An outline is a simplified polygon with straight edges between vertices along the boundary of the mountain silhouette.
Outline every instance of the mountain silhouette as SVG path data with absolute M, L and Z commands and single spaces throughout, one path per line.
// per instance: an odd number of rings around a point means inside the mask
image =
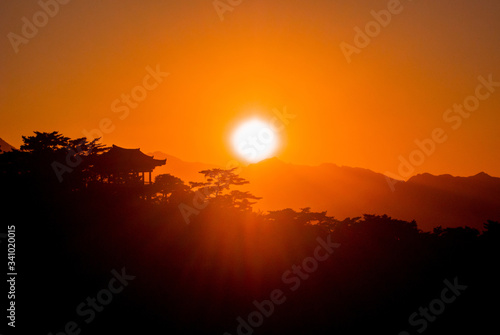
M 441 175 L 437 176 L 426 173 L 417 175 L 404 182 L 396 184 L 392 199 L 394 206 L 391 210 L 393 215 L 406 218 L 411 217 L 428 229 L 437 226 L 452 227 L 468 225 L 474 228 L 480 229 L 483 222 L 489 219 L 496 220 L 500 219 L 500 179 L 482 172 L 470 177 L 456 177 L 449 175 Z
M 170 174 L 175 176 L 181 179 L 185 182 L 192 181 L 203 181 L 203 176 L 198 172 L 200 171 L 220 167 L 216 165 L 196 162 L 187 162 L 182 160 L 178 158 L 167 154 L 160 151 L 156 151 L 148 154 L 150 156 L 152 156 L 156 159 L 167 159 L 168 164 L 157 168 L 153 171 L 152 176 L 154 178 L 160 174 Z
M 15 148 L 1 138 L 0 139 L 0 152 L 5 152 L 10 151 Z
M 483 172 L 471 177 L 456 177 L 449 175 L 441 175 L 437 176 L 426 173 L 414 176 L 406 181 L 397 181 L 368 169 L 343 166 L 327 163 L 316 166 L 299 165 L 286 163 L 275 157 L 240 168 L 240 176 L 250 181 L 241 188 L 263 198 L 254 205 L 255 210 L 269 211 L 290 208 L 297 210 L 307 207 L 314 211 L 327 211 L 329 215 L 341 219 L 360 216 L 366 213 L 380 215 L 386 214 L 407 221 L 416 220 L 421 230 L 430 231 L 437 226 L 448 227 L 469 226 L 480 230 L 486 220 L 500 220 L 500 178 L 493 177 Z M 154 170 L 153 178 L 160 174 L 171 174 L 183 180 L 186 184 L 190 181 L 203 181 L 203 176 L 199 171 L 223 167 L 212 164 L 197 162 L 188 162 L 160 151 L 147 153 L 157 159 L 166 159 L 169 163 Z
M 486 300 L 494 300 L 498 278 L 495 266 L 498 262 L 500 223 L 492 221 L 498 219 L 500 180 L 483 172 L 471 177 L 435 176 L 427 173 L 397 182 L 368 169 L 323 164 L 316 166 L 289 164 L 275 158 L 226 172 L 227 166 L 210 170 L 213 165 L 188 162 L 160 152 L 144 155 L 139 149 L 110 148 L 79 140 L 76 142 L 58 133 L 35 133 L 35 136 L 23 137 L 23 150 L 0 154 L 1 203 L 5 215 L 15 215 L 15 225 L 4 219 L 4 231 L 15 230 L 29 248 L 19 248 L 16 257 L 25 261 L 23 278 L 36 278 L 37 283 L 15 293 L 19 306 L 29 306 L 32 301 L 43 301 L 48 304 L 42 309 L 34 309 L 27 327 L 36 326 L 37 333 L 64 334 L 58 331 L 74 316 L 74 307 L 80 317 L 81 306 L 103 308 L 119 292 L 119 298 L 92 325 L 83 325 L 88 334 L 145 333 L 164 328 L 169 334 L 252 334 L 253 328 L 246 327 L 246 321 L 253 324 L 254 315 L 271 315 L 270 306 L 277 311 L 257 331 L 262 334 L 275 334 L 278 328 L 282 334 L 363 334 L 375 330 L 384 334 L 402 334 L 418 305 L 437 315 L 444 310 L 431 299 L 439 298 L 445 283 L 449 293 L 465 291 L 456 303 L 457 308 L 445 311 L 448 319 L 440 319 L 425 334 L 488 334 L 484 329 L 494 328 L 496 309 L 491 309 Z M 54 174 L 53 162 L 66 162 L 71 146 L 78 145 L 82 160 L 61 182 Z M 164 175 L 154 185 L 145 184 L 139 174 L 165 163 L 157 173 L 171 173 Z M 50 259 L 50 276 L 37 276 L 47 272 L 47 259 Z M 206 178 L 206 183 L 185 183 Z M 278 305 L 275 293 L 284 298 Z
M 289 207 L 293 209 L 308 207 L 315 211 L 325 211 L 340 219 L 359 216 L 365 213 L 390 215 L 405 220 L 416 220 L 422 230 L 429 231 L 438 226 L 448 227 L 469 226 L 480 229 L 486 220 L 500 220 L 500 178 L 492 177 L 483 172 L 471 177 L 454 177 L 450 175 L 435 176 L 427 173 L 414 176 L 407 181 L 396 181 L 393 192 L 386 176 L 367 169 L 338 166 L 334 164 L 322 164 L 318 166 L 310 166 L 287 164 L 275 158 L 247 166 L 240 175 L 251 182 L 245 188 L 254 194 L 263 197 L 254 208 L 266 211 Z
M 340 167 L 334 164 L 324 164 L 317 166 L 304 166 L 284 163 L 275 158 L 245 167 L 241 175 L 251 183 L 247 186 L 251 192 L 264 198 L 255 206 L 264 210 L 273 210 L 288 207 L 296 209 L 303 207 L 309 207 L 318 211 L 327 210 L 329 214 L 339 217 L 358 216 L 364 213 L 384 214 L 379 201 L 389 198 L 391 191 L 384 176 L 366 169 Z

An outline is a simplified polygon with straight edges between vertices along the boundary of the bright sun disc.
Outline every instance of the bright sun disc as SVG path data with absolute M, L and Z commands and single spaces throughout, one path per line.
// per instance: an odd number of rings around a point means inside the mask
M 231 140 L 231 142 L 233 149 L 238 156 L 249 163 L 254 163 L 272 157 L 278 146 L 278 139 L 277 134 L 274 128 L 271 124 L 262 121 L 258 119 L 254 119 L 245 121 L 238 126 L 233 133 Z

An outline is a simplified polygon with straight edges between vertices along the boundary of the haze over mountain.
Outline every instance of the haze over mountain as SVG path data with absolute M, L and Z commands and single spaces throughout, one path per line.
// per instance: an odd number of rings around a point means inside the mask
M 265 210 L 274 210 L 286 207 L 298 208 L 309 207 L 315 211 L 325 211 L 339 219 L 358 216 L 362 214 L 387 214 L 399 219 L 416 220 L 420 228 L 426 231 L 438 226 L 449 227 L 468 226 L 480 229 L 486 220 L 500 220 L 500 178 L 492 177 L 483 172 L 471 177 L 454 177 L 450 175 L 435 176 L 430 174 L 419 174 L 406 181 L 395 181 L 382 174 L 365 169 L 325 164 L 317 166 L 306 166 L 287 164 L 274 158 L 246 167 L 240 175 L 250 181 L 247 189 L 255 194 L 263 197 L 254 208 Z
M 272 158 L 239 169 L 238 173 L 250 183 L 239 188 L 262 198 L 254 205 L 254 209 L 266 211 L 290 208 L 297 210 L 308 206 L 314 211 L 327 211 L 329 215 L 341 220 L 347 217 L 356 217 L 365 214 L 386 214 L 395 218 L 411 221 L 416 220 L 420 229 L 429 231 L 438 226 L 449 227 L 468 226 L 480 229 L 486 220 L 500 221 L 500 178 L 490 176 L 484 172 L 468 177 L 456 177 L 449 175 L 441 175 L 437 176 L 426 173 L 414 176 L 406 181 L 396 181 L 385 176 L 367 169 L 343 166 L 327 163 L 316 166 L 297 165 L 286 163 L 276 158 Z M 215 168 L 224 168 L 216 165 L 198 162 L 187 162 L 162 152 L 147 153 L 157 159 L 167 159 L 167 164 L 154 170 L 153 178 L 160 174 L 168 173 L 180 178 L 187 184 L 190 181 L 203 181 L 203 177 L 198 171 Z M 13 147 L 0 138 L 0 150 L 10 151 Z
M 175 176 L 181 179 L 185 182 L 194 181 L 203 181 L 203 177 L 198 171 L 220 167 L 216 165 L 196 162 L 187 162 L 180 159 L 176 157 L 169 155 L 159 151 L 154 151 L 156 152 L 148 153 L 148 155 L 152 156 L 156 159 L 167 159 L 166 165 L 161 166 L 155 169 L 152 174 L 153 178 L 160 174 L 170 174 Z
M 402 220 L 416 220 L 421 230 L 429 231 L 438 226 L 448 227 L 467 226 L 481 229 L 485 220 L 500 220 L 500 179 L 483 173 L 468 177 L 455 177 L 448 175 L 419 174 L 406 181 L 395 181 L 382 174 L 366 169 L 343 166 L 327 163 L 315 166 L 288 164 L 276 158 L 272 158 L 246 167 L 242 167 L 240 175 L 251 183 L 240 188 L 263 198 L 254 205 L 254 209 L 266 211 L 290 208 L 297 210 L 308 206 L 314 211 L 327 211 L 329 215 L 341 219 L 369 214 L 386 214 Z M 169 173 L 178 177 L 185 181 L 199 181 L 201 176 L 198 171 L 218 167 L 210 164 L 185 162 L 175 157 L 156 151 L 153 156 L 162 159 L 167 158 L 167 164 L 155 170 L 155 175 L 162 173 Z

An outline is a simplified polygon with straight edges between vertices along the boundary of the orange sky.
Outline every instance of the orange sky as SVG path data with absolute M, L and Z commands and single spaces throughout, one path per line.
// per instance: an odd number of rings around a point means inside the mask
M 103 136 L 103 143 L 140 148 L 147 152 L 159 150 L 189 161 L 199 161 L 224 165 L 233 158 L 228 139 L 237 122 L 255 113 L 265 119 L 272 118 L 274 108 L 296 115 L 282 132 L 284 146 L 277 155 L 285 161 L 300 164 L 335 163 L 397 174 L 400 155 L 407 159 L 416 148 L 415 140 L 429 138 L 434 128 L 442 128 L 448 137 L 413 173 L 471 175 L 482 171 L 500 177 L 500 113 L 500 86 L 455 130 L 456 123 L 443 120 L 444 111 L 475 93 L 479 75 L 500 82 L 500 3 L 496 0 L 401 1 L 400 12 L 348 63 L 340 47 L 342 41 L 354 45 L 355 26 L 363 27 L 374 18 L 370 12 L 388 9 L 388 1 L 336 1 L 244 0 L 220 20 L 211 0 L 82 1 L 74 0 L 59 6 L 59 11 L 16 51 L 8 37 L 9 32 L 21 35 L 24 15 L 30 19 L 41 9 L 36 0 L 20 2 L 4 1 L 0 4 L 0 30 L 4 36 L 0 44 L 0 137 L 16 147 L 21 144 L 21 135 L 29 135 L 33 130 L 48 131 L 57 130 L 70 137 L 81 137 L 83 131 L 97 128 L 102 119 L 111 119 L 113 131 Z M 146 83 L 151 89 L 145 98 L 122 119 L 123 112 L 114 113 L 111 104 L 143 83 L 148 67 L 157 67 L 170 74 L 157 86 L 152 78 Z

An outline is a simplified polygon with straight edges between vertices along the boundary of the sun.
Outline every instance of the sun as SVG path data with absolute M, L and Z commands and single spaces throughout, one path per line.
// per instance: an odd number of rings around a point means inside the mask
M 255 163 L 271 157 L 275 154 L 279 144 L 279 140 L 277 132 L 272 124 L 261 120 L 257 118 L 246 120 L 239 124 L 232 133 L 231 144 L 234 152 L 243 160 L 249 163 Z

